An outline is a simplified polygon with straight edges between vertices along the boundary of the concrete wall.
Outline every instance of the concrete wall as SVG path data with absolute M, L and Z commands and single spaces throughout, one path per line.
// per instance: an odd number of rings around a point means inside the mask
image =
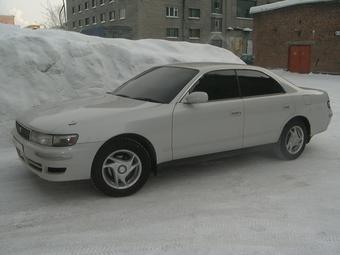
M 105 4 L 102 6 L 99 5 L 99 0 L 97 0 L 97 4 L 96 8 L 92 8 L 91 4 L 92 0 L 87 0 L 89 3 L 89 9 L 84 11 L 84 4 L 85 0 L 68 0 L 67 3 L 67 26 L 70 31 L 76 31 L 81 32 L 87 34 L 99 35 L 105 37 L 116 37 L 134 39 L 138 39 L 137 22 L 138 18 L 136 14 L 138 14 L 136 0 L 116 0 L 112 3 L 108 3 L 108 0 L 105 0 Z M 126 19 L 119 19 L 119 10 L 124 7 L 126 11 Z M 110 21 L 108 16 L 110 11 L 115 11 L 116 15 L 116 19 L 114 21 Z M 106 20 L 104 24 L 100 22 L 100 13 L 106 13 Z M 88 16 L 90 19 L 90 25 L 85 27 L 84 21 Z M 96 15 L 97 23 L 96 25 L 92 25 L 92 17 Z M 78 26 L 78 21 L 82 20 L 83 25 L 80 29 Z M 81 3 L 82 9 L 81 13 L 78 12 L 78 5 Z M 72 9 L 73 5 L 77 9 L 75 14 L 72 13 Z M 73 22 L 76 22 L 76 28 L 73 28 Z
M 157 39 L 178 40 L 182 40 L 197 43 L 204 43 L 215 44 L 219 43 L 223 47 L 231 50 L 239 56 L 246 52 L 248 47 L 251 43 L 251 31 L 243 31 L 244 28 L 252 29 L 253 20 L 249 18 L 243 18 L 237 17 L 237 0 L 222 0 L 223 4 L 223 9 L 221 14 L 214 14 L 212 10 L 212 0 L 116 0 L 112 3 L 106 0 L 104 6 L 91 7 L 91 0 L 71 0 L 67 0 L 68 29 L 79 32 L 107 37 L 120 37 L 134 39 L 153 38 Z M 126 19 L 122 20 L 107 21 L 102 25 L 99 20 L 100 13 L 104 12 L 108 15 L 109 11 L 116 10 L 116 15 L 123 6 L 126 10 Z M 78 20 L 81 19 L 83 23 L 85 18 L 91 17 L 96 14 L 98 24 L 94 26 L 92 24 L 87 27 L 83 24 L 83 28 L 78 28 Z M 222 32 L 212 32 L 212 18 L 222 18 Z M 174 18 L 166 17 L 166 7 L 177 7 L 179 10 L 178 18 Z M 166 33 L 166 28 L 179 28 L 179 38 L 167 38 Z M 200 19 L 195 19 L 189 18 L 189 8 L 195 8 L 200 9 L 201 15 Z M 189 33 L 189 29 L 200 29 L 200 38 L 190 38 Z M 89 1 L 89 10 L 83 10 L 78 14 L 78 6 L 81 2 L 83 8 L 85 1 Z M 258 0 L 258 4 L 262 4 L 275 1 L 276 0 Z M 72 15 L 72 6 L 76 7 L 76 13 Z M 77 27 L 73 29 L 72 24 L 75 20 Z M 228 30 L 229 26 L 233 28 Z

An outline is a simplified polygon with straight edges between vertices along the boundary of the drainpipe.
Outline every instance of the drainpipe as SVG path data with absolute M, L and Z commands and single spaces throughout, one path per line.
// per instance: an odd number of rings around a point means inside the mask
M 182 0 L 182 41 L 185 41 L 185 12 L 186 4 L 186 0 Z
M 67 21 L 67 13 L 66 6 L 67 8 L 65 1 L 66 0 L 63 0 L 64 10 L 64 14 L 65 24 Z

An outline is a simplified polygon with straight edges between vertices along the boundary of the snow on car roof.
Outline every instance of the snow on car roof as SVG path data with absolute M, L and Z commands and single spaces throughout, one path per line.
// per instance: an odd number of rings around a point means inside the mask
M 304 4 L 313 3 L 326 2 L 335 1 L 333 0 L 284 0 L 286 1 L 282 1 L 268 4 L 252 7 L 250 10 L 250 14 L 254 14 L 269 11 L 274 10 L 291 6 Z

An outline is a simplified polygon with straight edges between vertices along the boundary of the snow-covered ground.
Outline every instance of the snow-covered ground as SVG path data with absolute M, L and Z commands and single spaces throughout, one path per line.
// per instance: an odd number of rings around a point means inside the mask
M 27 31 L 0 25 L 0 254 L 167 254 L 299 254 L 340 254 L 340 117 L 340 76 L 291 74 L 283 71 L 275 71 L 298 85 L 324 89 L 329 93 L 335 115 L 328 131 L 314 138 L 298 160 L 289 162 L 278 160 L 269 153 L 257 150 L 228 157 L 188 162 L 160 168 L 159 177 L 152 177 L 143 189 L 134 196 L 119 199 L 106 197 L 94 189 L 89 181 L 65 183 L 49 183 L 40 179 L 25 169 L 17 157 L 14 149 L 9 146 L 9 129 L 14 126 L 13 118 L 27 108 L 41 103 L 102 93 L 113 88 L 131 76 L 151 66 L 179 61 L 223 61 L 241 63 L 237 57 L 228 51 L 211 46 L 185 43 L 175 43 L 157 40 L 130 41 L 94 38 L 74 33 L 51 31 Z
M 66 183 L 49 183 L 41 180 L 23 168 L 13 149 L 4 148 L 0 149 L 0 254 L 184 254 L 206 255 L 211 254 L 316 254 L 340 254 L 340 141 L 339 137 L 340 123 L 340 76 L 291 74 L 283 71 L 276 72 L 299 85 L 324 89 L 329 93 L 335 115 L 328 131 L 312 139 L 301 158 L 290 162 L 278 160 L 268 152 L 254 151 L 208 161 L 188 162 L 161 168 L 158 177 L 152 177 L 143 189 L 134 196 L 119 199 L 106 197 L 94 190 L 89 181 Z

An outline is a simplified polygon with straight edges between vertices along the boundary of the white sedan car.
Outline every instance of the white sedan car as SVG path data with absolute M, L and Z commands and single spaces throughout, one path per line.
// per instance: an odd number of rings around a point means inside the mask
M 329 98 L 325 91 L 298 87 L 265 69 L 253 66 L 215 63 L 185 63 L 155 67 L 128 81 L 114 91 L 99 97 L 76 100 L 57 104 L 35 107 L 16 120 L 16 127 L 13 131 L 13 140 L 19 156 L 30 170 L 42 178 L 51 181 L 65 181 L 85 179 L 91 179 L 98 189 L 111 196 L 124 196 L 132 194 L 142 187 L 151 172 L 156 170 L 158 164 L 180 159 L 267 144 L 273 144 L 281 158 L 290 160 L 298 158 L 313 135 L 326 130 L 332 117 Z

